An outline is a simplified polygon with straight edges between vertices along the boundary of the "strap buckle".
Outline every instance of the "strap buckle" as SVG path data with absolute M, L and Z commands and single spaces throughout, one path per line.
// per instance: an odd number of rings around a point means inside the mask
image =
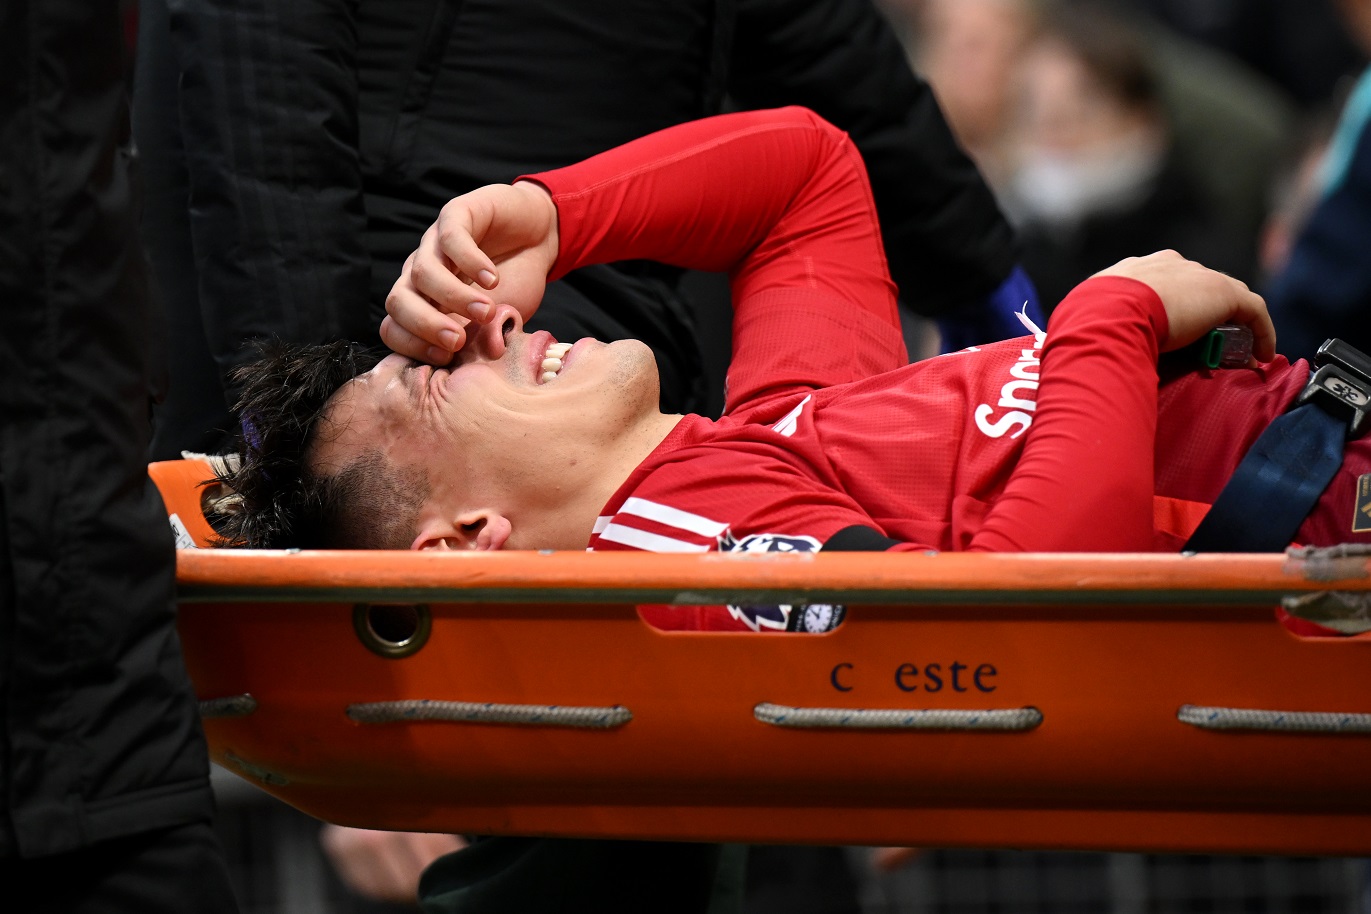
M 1328 339 L 1319 349 L 1314 359 L 1316 370 L 1295 402 L 1296 407 L 1314 401 L 1327 412 L 1336 417 L 1345 418 L 1348 423 L 1347 439 L 1357 438 L 1366 430 L 1371 412 L 1371 357 L 1339 339 Z

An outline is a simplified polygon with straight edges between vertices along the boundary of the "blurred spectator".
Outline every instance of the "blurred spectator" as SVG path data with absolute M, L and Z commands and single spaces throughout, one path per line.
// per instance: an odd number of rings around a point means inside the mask
M 1171 128 L 1159 87 L 1159 78 L 1143 35 L 1099 6 L 1075 3 L 1049 9 L 1024 57 L 1020 74 L 1021 105 L 1017 128 L 1015 171 L 1005 189 L 1005 207 L 1020 227 L 1025 246 L 1024 263 L 1047 302 L 1056 302 L 1081 280 L 1129 255 L 1169 248 L 1212 267 L 1240 275 L 1250 271 L 1250 258 L 1221 226 L 1193 177 L 1176 161 Z
M 895 20 L 900 23 L 916 67 L 932 84 L 945 115 L 958 140 L 976 162 L 992 187 L 1002 186 L 1011 170 L 1010 128 L 1016 103 L 1016 76 L 1021 58 L 1037 23 L 1037 4 L 1026 0 L 886 0 Z
M 1244 262 L 1237 275 L 1247 281 L 1254 279 L 1257 243 L 1270 205 L 1270 189 L 1298 124 L 1297 110 L 1282 90 L 1232 58 L 1140 19 L 1133 20 L 1148 42 L 1172 136 L 1172 151 L 1179 166 L 1194 179 L 1211 213 L 1244 253 Z
M 1355 85 L 1342 110 L 1337 126 L 1319 160 L 1312 181 L 1312 210 L 1289 246 L 1288 255 L 1263 288 L 1276 324 L 1282 351 L 1292 357 L 1312 357 L 1327 336 L 1337 336 L 1364 350 L 1371 350 L 1371 230 L 1371 69 Z M 1371 0 L 1342 0 L 1338 5 L 1345 18 L 1350 37 L 1371 52 Z M 1291 204 L 1297 217 L 1301 200 L 1298 195 Z
M 1320 178 L 1324 159 L 1343 103 L 1339 101 L 1304 117 L 1291 138 L 1272 182 L 1270 198 L 1271 206 L 1261 235 L 1258 253 L 1258 288 L 1268 287 L 1275 276 L 1283 271 L 1289 260 L 1299 232 L 1303 229 L 1316 205 L 1323 190 Z
M 1118 30 L 1128 31 L 1130 44 L 1141 47 L 1155 84 L 1155 95 L 1167 129 L 1169 166 L 1186 177 L 1215 236 L 1229 239 L 1222 246 L 1233 251 L 1225 268 L 1248 281 L 1255 278 L 1258 241 L 1269 205 L 1269 189 L 1295 120 L 1295 108 L 1285 93 L 1231 57 L 1188 38 L 1124 6 L 1092 0 L 883 0 L 920 69 L 925 72 L 958 135 L 1004 203 L 1014 205 L 1009 185 L 1013 182 L 1025 63 L 1037 24 L 1049 10 L 1065 8 L 1053 17 L 1070 19 L 1076 9 L 1093 20 L 1105 17 Z M 1049 300 L 1054 291 L 1039 290 Z
M 1174 32 L 1230 55 L 1283 89 L 1300 107 L 1308 109 L 1321 105 L 1334 95 L 1340 81 L 1353 77 L 1362 67 L 1365 53 L 1348 36 L 1337 13 L 1340 0 L 1127 0 L 1127 4 L 1150 15 Z

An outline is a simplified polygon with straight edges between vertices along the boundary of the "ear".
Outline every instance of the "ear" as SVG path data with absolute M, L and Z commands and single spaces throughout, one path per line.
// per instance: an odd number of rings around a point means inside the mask
M 492 509 L 481 509 L 466 512 L 451 520 L 436 518 L 422 525 L 419 533 L 410 548 L 416 550 L 439 550 L 486 551 L 502 549 L 512 531 L 512 526 L 508 519 Z

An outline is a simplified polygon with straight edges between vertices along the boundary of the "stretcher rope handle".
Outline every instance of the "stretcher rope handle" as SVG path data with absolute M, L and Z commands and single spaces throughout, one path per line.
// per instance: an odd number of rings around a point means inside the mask
M 257 710 L 258 702 L 251 694 L 244 693 L 240 695 L 201 700 L 198 705 L 201 718 L 207 719 L 238 718 L 248 716 Z
M 811 729 L 853 728 L 858 729 L 973 730 L 1002 731 L 1024 731 L 1036 728 L 1043 722 L 1043 714 L 1034 707 L 1003 709 L 970 710 L 948 709 L 870 709 L 794 707 L 763 702 L 754 707 L 754 717 L 761 722 L 780 727 Z
M 1177 719 L 1189 725 L 1208 730 L 1251 730 L 1277 732 L 1345 733 L 1371 733 L 1371 713 L 1284 711 L 1187 705 L 1179 707 Z
M 346 710 L 347 717 L 359 723 L 378 724 L 429 721 L 471 723 L 486 723 L 595 729 L 613 729 L 628 723 L 634 715 L 624 706 L 605 707 L 509 704 L 429 700 L 396 701 L 352 704 Z

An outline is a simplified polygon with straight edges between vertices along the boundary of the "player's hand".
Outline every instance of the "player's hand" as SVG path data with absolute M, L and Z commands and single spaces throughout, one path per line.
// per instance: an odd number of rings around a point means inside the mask
M 460 837 L 447 834 L 412 833 L 365 830 L 326 824 L 320 832 L 321 846 L 343 882 L 351 891 L 376 901 L 417 904 L 419 876 L 427 866 L 439 857 L 465 847 L 467 843 Z
M 531 181 L 512 185 L 489 185 L 450 200 L 407 260 L 386 301 L 387 316 L 381 324 L 381 338 L 394 352 L 434 364 L 446 364 L 465 342 L 467 321 L 487 322 L 498 304 L 510 304 L 527 320 L 537 309 L 558 250 L 557 210 L 548 192 Z
M 1243 282 L 1184 258 L 1174 251 L 1166 250 L 1143 257 L 1128 258 L 1094 275 L 1127 277 L 1143 282 L 1154 290 L 1162 300 L 1169 322 L 1169 336 L 1161 345 L 1162 352 L 1178 349 L 1198 340 L 1217 325 L 1231 323 L 1247 326 L 1253 331 L 1253 356 L 1256 361 L 1267 362 L 1275 358 L 1275 329 L 1263 298 L 1249 289 Z

